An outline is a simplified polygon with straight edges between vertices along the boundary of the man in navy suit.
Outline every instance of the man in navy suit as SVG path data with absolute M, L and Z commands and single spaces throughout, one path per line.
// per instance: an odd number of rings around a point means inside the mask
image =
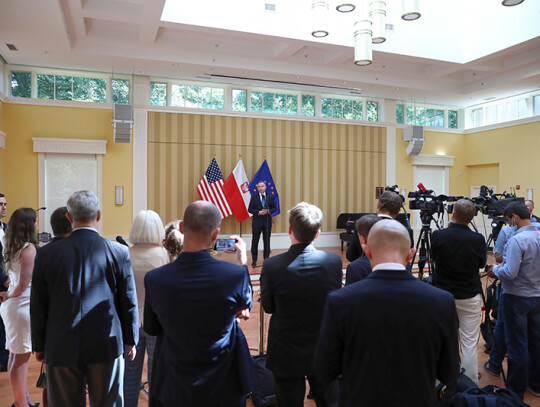
M 289 232 L 291 247 L 287 252 L 264 261 L 260 280 L 262 305 L 267 313 L 272 314 L 268 334 L 268 352 L 267 367 L 274 373 L 277 401 L 280 407 L 291 407 L 302 406 L 305 393 L 305 380 L 307 376 L 314 399 L 319 407 L 336 406 L 338 397 L 338 381 L 324 385 L 320 376 L 313 371 L 313 356 L 320 328 L 325 301 L 328 293 L 342 287 L 342 261 L 338 254 L 316 250 L 312 242 L 318 237 L 323 220 L 322 211 L 316 206 L 303 202 L 290 209 Z
M 127 248 L 119 244 L 100 237 L 96 229 L 101 216 L 98 198 L 91 191 L 78 191 L 71 195 L 67 203 L 67 216 L 74 228 L 70 236 L 43 247 L 37 252 L 32 280 L 30 311 L 33 349 L 37 360 L 47 364 L 48 396 L 50 404 L 56 406 L 75 406 L 80 404 L 86 379 L 88 385 L 88 393 L 91 405 L 108 406 L 123 406 L 123 387 L 124 355 L 133 359 L 138 338 L 138 309 L 133 274 Z
M 210 253 L 219 234 L 222 217 L 217 207 L 206 201 L 195 201 L 187 207 L 179 229 L 184 235 L 183 250 L 176 261 L 148 272 L 145 277 L 146 292 L 144 314 L 144 329 L 148 334 L 158 336 L 154 359 L 150 400 L 150 406 L 217 407 L 245 407 L 246 395 L 251 389 L 245 379 L 252 379 L 253 368 L 246 340 L 237 322 L 239 318 L 248 319 L 252 301 L 252 290 L 247 266 L 246 243 L 237 236 L 230 236 L 237 240 L 235 247 L 237 265 L 215 259 Z
M 253 215 L 252 226 L 252 242 L 251 246 L 252 260 L 252 267 L 256 267 L 258 255 L 258 246 L 261 232 L 263 235 L 263 243 L 264 247 L 263 254 L 264 259 L 268 258 L 270 254 L 270 238 L 272 226 L 272 213 L 276 213 L 277 209 L 273 196 L 266 194 L 266 184 L 262 181 L 257 184 L 258 193 L 252 195 L 247 211 Z
M 339 406 L 344 407 L 368 406 L 389 407 L 431 407 L 436 405 L 435 380 L 448 383 L 458 378 L 459 360 L 457 334 L 458 330 L 456 309 L 453 296 L 447 292 L 431 286 L 413 277 L 405 268 L 405 264 L 412 259 L 416 249 L 410 247 L 410 237 L 405 227 L 395 220 L 381 220 L 374 225 L 369 234 L 365 251 L 373 267 L 372 273 L 363 280 L 328 295 L 315 360 L 316 371 L 325 382 L 330 382 L 342 375 Z

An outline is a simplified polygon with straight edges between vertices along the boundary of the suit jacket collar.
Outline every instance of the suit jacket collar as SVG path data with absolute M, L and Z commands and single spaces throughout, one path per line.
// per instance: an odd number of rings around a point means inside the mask
M 415 279 L 411 272 L 405 269 L 406 270 L 376 270 L 371 272 L 366 278 L 380 279 L 395 280 L 408 280 Z
M 176 262 L 180 261 L 185 262 L 183 261 L 188 262 L 196 260 L 207 259 L 209 260 L 214 258 L 208 250 L 200 250 L 202 251 L 190 252 L 184 252 L 183 250 L 175 261 Z
M 469 226 L 467 225 L 459 224 L 455 223 L 451 223 L 448 227 L 448 228 L 457 229 L 469 229 Z
M 74 236 L 80 236 L 92 234 L 95 234 L 99 236 L 99 234 L 96 229 L 90 228 L 78 228 L 74 230 L 73 231 L 69 237 Z
M 312 243 L 307 244 L 305 243 L 299 243 L 297 244 L 291 245 L 289 249 L 289 253 L 298 254 L 305 251 L 314 251 L 316 250 Z

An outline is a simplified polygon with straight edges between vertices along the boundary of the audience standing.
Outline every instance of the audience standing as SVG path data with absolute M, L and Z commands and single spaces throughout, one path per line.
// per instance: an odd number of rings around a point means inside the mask
M 238 240 L 235 246 L 237 265 L 214 259 L 210 253 L 219 234 L 222 217 L 217 207 L 206 201 L 197 201 L 188 205 L 179 229 L 184 235 L 184 247 L 177 260 L 147 273 L 144 280 L 146 291 L 144 315 L 144 330 L 149 334 L 158 336 L 154 359 L 150 400 L 150 406 L 219 407 L 239 407 L 245 405 L 246 394 L 251 390 L 242 379 L 253 376 L 253 368 L 246 340 L 237 322 L 237 318 L 248 319 L 252 301 L 252 290 L 247 266 L 246 244 L 239 236 L 230 236 Z
M 165 233 L 161 219 L 156 212 L 149 210 L 143 210 L 138 213 L 134 219 L 129 236 L 129 241 L 132 245 L 129 250 L 136 286 L 140 323 L 139 334 L 139 341 L 136 348 L 136 355 L 133 361 L 126 360 L 126 371 L 124 381 L 124 406 L 129 407 L 137 407 L 141 385 L 141 380 L 144 363 L 145 348 L 148 356 L 148 382 L 151 389 L 151 374 L 156 337 L 146 334 L 142 328 L 145 291 L 144 286 L 144 277 L 148 271 L 169 263 L 168 253 L 162 245 Z
M 364 255 L 348 264 L 346 272 L 346 278 L 345 285 L 349 285 L 353 283 L 361 280 L 371 273 L 371 265 L 368 257 Z M 365 245 L 367 242 L 367 237 L 373 225 L 381 219 L 379 216 L 370 214 L 369 215 L 365 215 L 356 221 L 355 227 L 358 234 L 359 241 L 361 245 Z
M 50 404 L 54 406 L 80 406 L 86 378 L 88 385 L 88 394 L 91 405 L 106 406 L 118 406 L 123 404 L 123 389 L 124 357 L 134 359 L 138 337 L 138 318 L 135 285 L 127 247 L 100 237 L 96 229 L 102 215 L 97 197 L 91 191 L 78 191 L 71 195 L 67 203 L 67 216 L 74 228 L 70 236 L 40 249 L 36 257 L 32 282 L 31 307 L 32 344 L 38 361 L 45 361 L 47 366 L 48 396 Z
M 9 278 L 6 272 L 4 274 L 3 244 L 5 232 L 7 228 L 7 224 L 1 221 L 6 215 L 7 209 L 7 201 L 4 195 L 0 192 L 0 292 L 8 290 L 9 284 Z M 9 353 L 6 348 L 6 334 L 3 320 L 0 315 L 0 371 L 7 371 Z
M 508 205 L 505 209 L 505 213 L 518 228 L 514 236 L 509 240 L 504 261 L 501 266 L 491 266 L 488 271 L 491 276 L 501 279 L 503 286 L 503 311 L 504 327 L 508 350 L 508 374 L 507 387 L 523 397 L 527 388 L 534 396 L 540 397 L 540 261 L 540 232 L 531 224 L 530 211 L 524 204 L 515 202 Z
M 289 237 L 292 245 L 287 252 L 264 260 L 260 281 L 262 306 L 266 312 L 272 314 L 268 334 L 268 352 L 267 367 L 274 373 L 278 406 L 283 407 L 303 405 L 306 375 L 309 382 L 311 391 L 318 406 L 337 406 L 338 394 L 338 382 L 334 381 L 324 384 L 321 377 L 313 371 L 313 356 L 321 324 L 325 301 L 329 292 L 339 289 L 342 285 L 342 263 L 340 255 L 317 250 L 313 245 L 314 240 L 318 237 L 323 220 L 323 212 L 317 207 L 302 201 L 289 211 Z
M 168 223 L 165 227 L 165 237 L 163 240 L 163 246 L 166 250 L 168 254 L 169 258 L 169 262 L 173 262 L 178 256 L 182 250 L 184 237 L 182 233 L 180 232 L 179 227 L 180 220 L 176 220 Z
M 459 372 L 459 362 L 457 335 L 457 317 L 454 299 L 451 294 L 420 281 L 406 271 L 405 264 L 412 259 L 415 249 L 410 247 L 410 237 L 405 227 L 395 220 L 382 220 L 374 225 L 369 234 L 365 250 L 374 270 L 363 280 L 328 295 L 320 336 L 315 356 L 316 371 L 325 382 L 332 382 L 341 375 L 340 407 L 374 406 L 383 407 L 431 407 L 437 404 L 434 386 L 436 378 L 446 384 L 456 379 Z
M 452 223 L 445 229 L 432 232 L 432 252 L 434 263 L 434 285 L 454 295 L 459 320 L 461 355 L 461 367 L 466 375 L 478 385 L 478 359 L 477 346 L 480 333 L 480 326 L 482 315 L 482 289 L 479 271 L 486 263 L 486 246 L 484 236 L 473 231 L 467 226 L 476 214 L 476 207 L 472 202 L 466 199 L 460 199 L 454 205 L 452 216 Z
M 28 363 L 32 349 L 30 325 L 30 289 L 37 243 L 36 237 L 37 229 L 37 218 L 35 210 L 28 208 L 19 208 L 11 216 L 5 237 L 5 245 L 4 252 L 6 269 L 9 273 L 10 283 L 8 291 L 0 293 L 0 298 L 3 302 L 0 311 L 5 324 L 6 332 L 6 347 L 9 351 L 8 369 L 11 387 L 14 398 L 14 406 L 19 407 L 33 406 L 27 387 Z

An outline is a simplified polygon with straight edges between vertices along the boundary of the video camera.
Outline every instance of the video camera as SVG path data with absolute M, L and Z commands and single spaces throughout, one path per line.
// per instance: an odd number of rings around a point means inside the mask
M 383 189 L 386 191 L 393 192 L 399 195 L 402 200 L 402 203 L 406 202 L 405 201 L 405 197 L 400 193 L 398 185 L 394 185 L 392 186 L 387 186 Z
M 500 194 L 494 194 L 492 189 L 489 189 L 486 185 L 482 185 L 481 187 L 479 196 L 471 199 L 479 211 L 487 215 L 492 219 L 496 219 L 503 217 L 505 208 L 512 202 L 524 202 L 524 197 L 517 197 L 515 193 L 507 193 L 506 191 Z
M 444 202 L 450 199 L 445 195 L 435 195 L 433 190 L 427 190 L 421 182 L 416 186 L 419 188 L 418 191 L 412 191 L 408 193 L 408 198 L 415 198 L 409 201 L 409 208 L 412 210 L 420 210 L 423 214 L 432 215 L 436 213 L 440 214 L 444 213 Z

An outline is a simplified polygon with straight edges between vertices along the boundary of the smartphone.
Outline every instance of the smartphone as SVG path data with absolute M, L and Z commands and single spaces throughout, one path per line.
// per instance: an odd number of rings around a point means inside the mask
M 223 238 L 224 239 L 218 238 L 215 245 L 215 250 L 220 251 L 224 251 L 228 250 L 231 251 L 235 251 L 235 247 L 233 246 L 237 243 L 237 239 L 233 239 Z

